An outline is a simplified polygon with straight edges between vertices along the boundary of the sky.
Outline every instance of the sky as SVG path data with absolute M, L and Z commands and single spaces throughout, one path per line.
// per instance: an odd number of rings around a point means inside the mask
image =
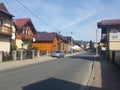
M 120 19 L 120 0 L 0 0 L 0 2 L 4 3 L 8 10 L 13 16 L 14 14 L 14 19 L 21 18 L 31 18 L 32 22 L 34 25 L 37 31 L 56 32 L 60 32 L 61 35 L 66 36 L 72 36 L 74 40 L 79 40 L 88 41 L 93 40 L 91 41 L 96 41 L 96 36 L 97 22 L 100 22 L 101 20 L 116 19 Z M 100 40 L 100 30 L 98 30 L 98 37 Z M 20 4 L 21 3 L 25 6 L 23 6 Z

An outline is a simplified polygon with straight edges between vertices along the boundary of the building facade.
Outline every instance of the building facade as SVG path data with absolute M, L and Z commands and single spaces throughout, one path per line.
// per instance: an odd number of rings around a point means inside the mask
M 37 32 L 30 18 L 22 18 L 20 19 L 16 19 L 14 20 L 16 27 L 16 38 L 15 42 L 18 49 L 24 48 L 25 49 L 29 48 L 28 47 L 28 45 L 30 42 L 31 44 L 34 38 L 34 34 L 38 33 Z
M 11 50 L 11 43 L 12 29 L 12 19 L 13 15 L 9 13 L 9 12 L 3 3 L 0 3 L 0 51 L 8 52 L 8 54 Z
M 101 42 L 100 47 L 101 47 L 104 49 L 101 51 L 105 52 L 106 56 L 108 59 L 113 61 L 114 62 L 115 61 L 115 57 L 116 57 L 115 53 L 118 53 L 120 50 L 120 19 L 116 19 L 112 20 L 102 20 L 102 21 L 97 23 L 98 28 L 102 29 L 101 30 Z M 106 49 L 103 48 L 104 46 L 105 48 Z

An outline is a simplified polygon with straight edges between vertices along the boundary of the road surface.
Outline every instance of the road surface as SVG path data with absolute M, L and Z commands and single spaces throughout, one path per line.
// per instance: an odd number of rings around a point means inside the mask
M 55 60 L 43 62 L 31 65 L 18 68 L 10 69 L 11 70 L 1 71 L 0 74 L 0 90 L 82 90 L 82 86 L 83 88 L 86 84 L 88 82 L 91 71 L 92 66 L 94 58 L 94 55 L 89 53 L 85 53 L 79 55 L 55 59 Z

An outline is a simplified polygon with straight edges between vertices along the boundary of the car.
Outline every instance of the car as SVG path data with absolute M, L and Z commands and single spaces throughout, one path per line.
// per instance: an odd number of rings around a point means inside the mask
M 63 51 L 57 50 L 59 51 L 55 51 L 50 55 L 53 57 L 57 57 L 58 58 L 66 56 L 65 55 Z

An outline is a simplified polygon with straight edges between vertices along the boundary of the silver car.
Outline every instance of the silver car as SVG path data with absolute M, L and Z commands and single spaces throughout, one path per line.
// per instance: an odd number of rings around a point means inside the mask
M 54 57 L 61 58 L 59 57 L 64 57 L 65 55 L 63 51 L 58 51 L 60 50 L 53 52 L 51 56 Z

